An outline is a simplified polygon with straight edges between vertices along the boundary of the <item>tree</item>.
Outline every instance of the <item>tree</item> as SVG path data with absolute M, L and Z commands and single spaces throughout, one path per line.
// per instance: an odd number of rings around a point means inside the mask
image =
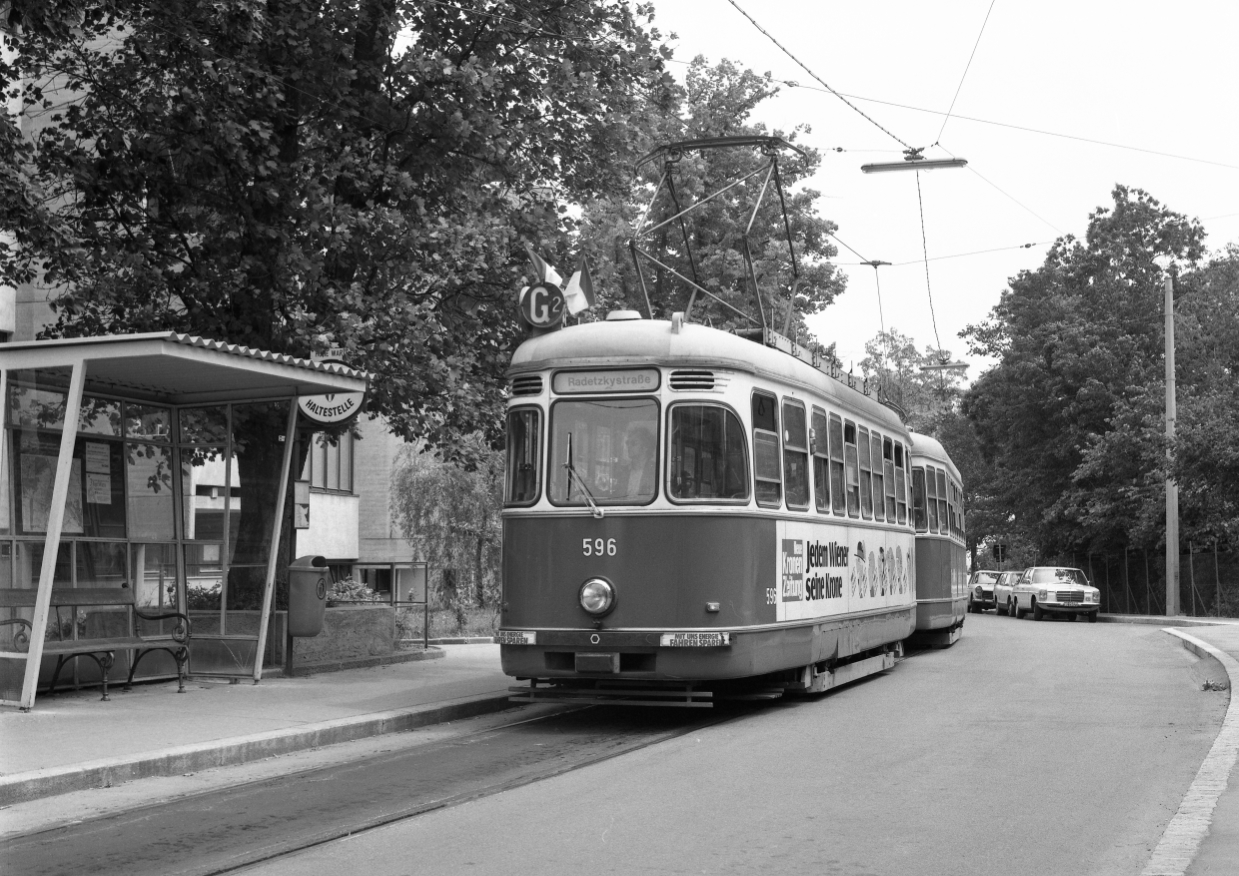
M 1158 481 L 1165 473 L 1148 436 L 1149 400 L 1162 390 L 1161 271 L 1154 259 L 1165 256 L 1190 266 L 1202 259 L 1204 234 L 1200 224 L 1164 207 L 1143 191 L 1116 185 L 1112 206 L 1092 213 L 1085 242 L 1068 236 L 1054 242 L 1042 267 L 1016 276 L 987 321 L 963 332 L 973 352 L 998 358 L 999 363 L 979 378 L 965 395 L 962 408 L 976 427 L 984 454 L 998 468 L 998 505 L 1043 553 L 1073 550 L 1105 550 L 1155 537 Z
M 749 233 L 755 272 L 766 310 L 776 309 L 775 327 L 781 329 L 791 306 L 793 327 L 804 338 L 803 315 L 820 312 L 844 289 L 845 278 L 830 261 L 837 251 L 828 238 L 837 226 L 816 212 L 817 191 L 798 185 L 818 170 L 822 158 L 814 149 L 780 150 L 778 168 L 785 196 L 787 225 L 772 179 Z M 642 165 L 631 192 L 621 197 L 597 197 L 584 205 L 581 223 L 581 242 L 607 291 L 605 302 L 645 311 L 645 298 L 626 243 L 667 169 L 676 198 L 665 187 L 654 204 L 649 224 L 657 225 L 757 168 L 765 158 L 753 147 L 690 151 L 668 166 L 658 160 Z M 641 140 L 646 151 L 672 142 L 732 136 L 778 136 L 793 144 L 810 127 L 801 124 L 786 134 L 749 121 L 754 108 L 779 92 L 768 76 L 761 76 L 725 60 L 711 67 L 700 55 L 691 63 L 683 86 L 668 85 L 648 107 Z M 763 186 L 764 175 L 755 176 L 685 216 L 686 228 L 673 221 L 638 243 L 642 248 L 760 322 L 744 262 L 742 238 Z M 650 303 L 657 317 L 686 309 L 693 290 L 669 271 L 645 264 Z M 751 325 L 748 321 L 698 294 L 693 318 L 727 329 Z M 794 285 L 787 238 L 790 229 L 800 280 Z
M 859 363 L 863 377 L 878 386 L 879 398 L 893 404 L 902 411 L 909 428 L 922 433 L 937 436 L 937 423 L 956 409 L 961 392 L 963 372 L 955 370 L 921 370 L 927 367 L 941 365 L 944 354 L 949 358 L 950 352 L 927 347 L 921 352 L 916 351 L 914 340 L 893 328 L 879 333 L 865 344 L 866 357 Z
M 377 0 L 183 2 L 133 5 L 129 16 L 85 22 L 79 36 L 33 31 L 23 36 L 12 74 L 22 77 L 27 114 L 42 116 L 32 175 L 72 238 L 56 248 L 16 224 L 19 247 L 0 262 L 5 281 L 37 267 L 64 287 L 52 336 L 173 328 L 298 356 L 343 347 L 349 360 L 379 375 L 370 403 L 401 435 L 439 440 L 480 428 L 494 430 L 503 362 L 515 339 L 514 321 L 493 319 L 496 308 L 508 310 L 523 267 L 523 243 L 552 244 L 568 233 L 560 202 L 628 188 L 624 169 L 637 149 L 628 122 L 663 78 L 647 8 L 620 3 L 443 4 Z M 50 83 L 80 92 L 81 98 L 61 108 L 52 102 Z
M 1182 291 L 1176 298 L 1177 421 L 1173 468 L 1185 512 L 1181 536 L 1201 542 L 1218 541 L 1239 544 L 1239 245 L 1233 244 L 1200 270 L 1182 280 Z
M 632 121 L 665 80 L 650 7 L 623 2 L 348 0 L 171 0 L 155 3 L 21 3 L 27 14 L 14 61 L 2 71 L 7 92 L 19 96 L 37 131 L 32 144 L 0 137 L 13 163 L 0 177 L 0 218 L 18 246 L 0 250 L 0 282 L 17 283 L 39 274 L 62 290 L 47 337 L 175 330 L 301 357 L 339 347 L 348 361 L 375 374 L 368 405 L 405 438 L 423 437 L 451 452 L 457 436 L 479 431 L 499 441 L 504 370 L 519 334 L 510 313 L 524 267 L 524 244 L 555 250 L 571 231 L 563 203 L 627 189 L 626 171 L 638 149 Z M 270 470 L 275 439 L 271 418 L 253 417 L 237 457 L 243 492 Z M 270 496 L 242 493 L 242 516 L 263 515 Z M 244 519 L 241 539 L 263 532 L 256 519 Z
M 404 447 L 393 472 L 394 487 L 392 497 L 394 516 L 413 547 L 417 557 L 438 573 L 440 599 L 454 609 L 462 626 L 467 605 L 473 603 L 482 608 L 494 604 L 499 589 L 502 530 L 500 515 L 504 464 L 503 452 L 490 449 L 479 433 L 465 439 L 463 449 L 471 464 L 467 467 L 456 460 L 449 460 L 423 446 Z

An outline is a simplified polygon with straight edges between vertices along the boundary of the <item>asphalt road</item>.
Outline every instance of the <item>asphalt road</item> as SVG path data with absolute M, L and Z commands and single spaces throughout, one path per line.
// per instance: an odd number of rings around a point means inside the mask
M 266 874 L 559 873 L 744 873 L 763 871 L 826 874 L 1138 874 L 1217 733 L 1227 694 L 1200 691 L 1202 677 L 1218 674 L 1153 627 L 1018 621 L 992 615 L 969 616 L 963 639 L 949 650 L 919 652 L 882 676 L 811 699 L 712 713 L 591 709 L 505 726 L 513 717 L 399 741 L 386 750 L 282 775 L 255 767 L 245 783 L 101 815 L 4 843 L 0 856 L 3 873 L 207 874 L 236 870 Z
M 545 781 L 379 829 L 254 868 L 264 876 L 353 872 L 379 876 L 425 873 L 528 874 L 684 873 L 943 874 L 1115 875 L 1139 873 L 1219 730 L 1227 695 L 1201 691 L 1198 660 L 1154 627 L 1012 620 L 990 614 L 969 617 L 962 640 L 949 650 L 919 653 L 890 672 L 817 699 L 779 705 Z

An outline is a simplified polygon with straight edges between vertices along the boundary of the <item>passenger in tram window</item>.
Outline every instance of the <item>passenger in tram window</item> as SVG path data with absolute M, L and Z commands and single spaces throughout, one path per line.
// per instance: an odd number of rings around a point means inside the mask
M 673 495 L 677 498 L 687 499 L 698 498 L 699 495 L 697 483 L 688 469 L 682 469 L 678 475 L 673 480 Z
M 630 427 L 625 438 L 625 446 L 628 459 L 627 467 L 621 466 L 617 486 L 617 496 L 632 497 L 648 497 L 653 495 L 655 487 L 655 464 L 654 453 L 655 441 L 652 434 L 643 426 L 635 425 Z

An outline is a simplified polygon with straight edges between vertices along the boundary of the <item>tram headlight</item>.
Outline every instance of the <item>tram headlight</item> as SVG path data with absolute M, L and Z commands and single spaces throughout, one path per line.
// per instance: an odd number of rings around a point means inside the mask
M 616 602 L 614 586 L 606 580 L 601 578 L 591 578 L 584 582 L 579 591 L 579 601 L 582 608 L 588 613 L 597 617 L 601 617 L 612 610 Z

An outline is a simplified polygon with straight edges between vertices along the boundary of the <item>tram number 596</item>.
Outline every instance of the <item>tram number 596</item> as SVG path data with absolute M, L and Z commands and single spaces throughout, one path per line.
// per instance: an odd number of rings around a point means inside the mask
M 582 552 L 584 556 L 615 556 L 617 552 L 616 538 L 605 539 L 599 538 L 592 539 L 588 538 L 584 538 L 582 544 Z

